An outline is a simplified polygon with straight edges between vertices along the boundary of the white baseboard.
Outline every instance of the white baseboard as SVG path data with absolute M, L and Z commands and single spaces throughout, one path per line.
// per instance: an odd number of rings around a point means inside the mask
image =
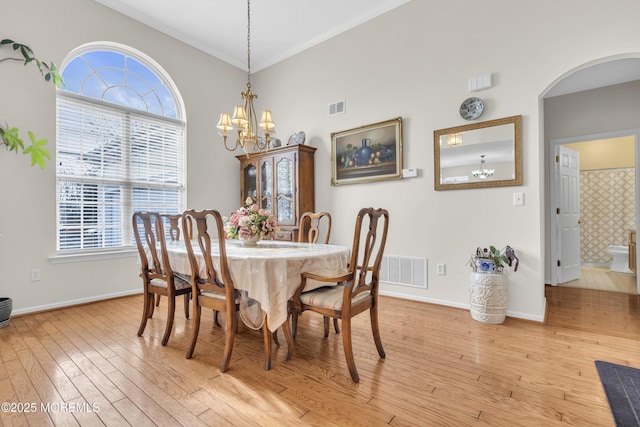
M 143 293 L 141 288 L 127 291 L 84 298 L 73 300 L 63 301 L 52 304 L 48 304 L 39 306 L 34 306 L 12 311 L 12 315 L 17 315 L 26 314 L 45 311 L 83 304 L 109 299 L 132 295 Z
M 388 296 L 403 299 L 417 301 L 458 308 L 469 310 L 470 308 L 469 304 L 463 304 L 445 300 L 441 300 L 422 297 L 393 292 L 379 290 L 379 295 Z M 540 322 L 544 322 L 544 313 L 540 316 L 530 315 L 532 314 L 511 311 L 507 310 L 506 315 L 509 317 L 519 318 L 529 320 Z

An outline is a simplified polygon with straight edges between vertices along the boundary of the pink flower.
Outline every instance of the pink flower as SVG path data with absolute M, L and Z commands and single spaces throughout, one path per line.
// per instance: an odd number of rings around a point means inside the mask
M 274 232 L 278 229 L 277 221 L 274 215 L 268 210 L 263 208 L 259 208 L 257 203 L 254 202 L 252 198 L 247 198 L 245 205 L 231 214 L 230 218 L 224 218 L 224 229 L 226 233 L 226 238 L 231 239 L 248 239 L 254 236 L 258 235 L 262 238 L 271 237 Z

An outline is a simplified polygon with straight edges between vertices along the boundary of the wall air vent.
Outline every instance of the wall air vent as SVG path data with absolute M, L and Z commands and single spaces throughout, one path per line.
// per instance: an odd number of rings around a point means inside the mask
M 329 104 L 328 114 L 329 116 L 333 116 L 339 114 L 343 114 L 345 111 L 345 100 L 341 100 L 334 103 Z
M 383 283 L 420 288 L 427 289 L 427 258 L 402 257 L 396 256 L 383 256 L 380 274 L 380 281 Z

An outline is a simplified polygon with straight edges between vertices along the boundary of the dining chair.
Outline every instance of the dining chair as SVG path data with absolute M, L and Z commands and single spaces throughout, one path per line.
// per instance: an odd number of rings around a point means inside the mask
M 322 230 L 324 230 L 324 238 L 322 243 L 328 244 L 331 230 L 331 215 L 327 212 L 320 212 L 316 213 L 312 212 L 304 212 L 300 217 L 299 225 L 298 242 L 318 243 L 319 238 Z
M 237 326 L 238 318 L 237 313 L 240 308 L 240 294 L 235 288 L 234 283 L 230 274 L 226 252 L 225 233 L 221 216 L 217 210 L 206 210 L 200 211 L 188 210 L 183 213 L 183 229 L 192 229 L 193 239 L 184 239 L 191 268 L 191 280 L 193 291 L 193 322 L 191 343 L 186 355 L 188 359 L 192 357 L 198 339 L 201 317 L 201 307 L 209 308 L 226 315 L 225 344 L 220 371 L 225 372 L 229 367 Z M 269 370 L 271 366 L 271 344 L 272 334 L 265 323 L 262 328 L 264 337 L 265 353 L 265 369 Z M 218 245 L 219 261 L 219 270 L 213 268 L 212 248 L 214 244 Z M 192 245 L 192 240 L 196 241 L 202 256 L 201 261 L 204 265 L 200 266 Z M 189 221 L 194 228 L 188 228 Z
M 378 320 L 378 298 L 379 272 L 386 243 L 389 220 L 388 210 L 383 209 L 364 208 L 359 211 L 356 220 L 353 244 L 347 273 L 335 276 L 324 276 L 303 272 L 301 283 L 291 300 L 290 314 L 297 311 L 299 313 L 309 310 L 330 317 L 342 319 L 342 337 L 345 356 L 352 380 L 359 383 L 359 377 L 355 364 L 352 346 L 351 318 L 369 309 L 373 337 L 380 357 L 384 358 L 385 354 L 381 341 Z M 336 286 L 326 286 L 311 291 L 303 292 L 308 279 L 324 282 L 340 283 Z M 324 337 L 328 336 L 328 322 L 324 322 Z
M 185 232 L 181 233 L 181 227 L 183 226 L 181 222 L 182 214 L 161 214 L 161 217 L 167 219 L 169 224 L 169 234 L 172 241 L 179 241 L 183 233 L 187 239 L 191 239 L 192 232 L 191 228 L 192 226 L 191 221 L 187 222 Z M 214 310 L 214 323 L 217 327 L 221 327 L 218 317 L 218 311 Z M 159 294 L 156 298 L 156 306 L 158 306 L 160 301 L 161 296 Z M 190 277 L 183 277 L 185 280 L 190 281 Z
M 162 341 L 163 346 L 167 344 L 173 325 L 175 310 L 175 301 L 177 296 L 184 295 L 184 307 L 185 317 L 189 319 L 189 298 L 191 291 L 191 284 L 183 278 L 174 274 L 169 261 L 164 231 L 164 225 L 159 214 L 154 212 L 135 212 L 132 217 L 132 224 L 141 264 L 141 273 L 144 289 L 144 303 L 142 319 L 137 335 L 141 336 L 145 330 L 148 319 L 152 317 L 154 310 L 154 296 L 166 295 L 168 299 L 168 306 L 166 326 Z
M 327 212 L 320 212 L 316 213 L 312 212 L 306 212 L 301 215 L 299 225 L 298 242 L 317 243 L 321 234 L 324 234 L 323 244 L 328 244 L 330 235 L 332 220 L 331 215 Z M 292 335 L 295 339 L 297 333 L 298 313 L 297 311 L 292 311 Z M 334 318 L 334 328 L 336 333 L 340 333 L 338 322 L 338 319 Z M 324 320 L 327 324 L 329 322 L 329 318 L 325 316 Z
M 191 228 L 193 234 L 190 239 L 184 239 L 191 270 L 192 297 L 193 303 L 192 340 L 186 354 L 187 360 L 192 357 L 197 342 L 201 320 L 201 311 L 202 307 L 213 309 L 214 313 L 221 312 L 226 313 L 225 345 L 221 367 L 221 372 L 227 371 L 229 365 L 236 331 L 237 321 L 236 313 L 239 309 L 239 295 L 235 288 L 228 269 L 226 253 L 225 240 L 222 218 L 218 211 L 212 210 L 186 210 L 182 216 L 183 229 Z M 212 247 L 215 243 L 219 246 L 219 273 L 213 268 Z M 201 267 L 194 251 L 192 239 L 196 242 L 202 257 L 200 262 L 205 264 Z

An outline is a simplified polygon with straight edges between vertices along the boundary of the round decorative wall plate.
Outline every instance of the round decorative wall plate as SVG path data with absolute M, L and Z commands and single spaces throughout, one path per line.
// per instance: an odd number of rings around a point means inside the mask
M 482 100 L 476 97 L 471 97 L 462 102 L 459 112 L 461 117 L 466 120 L 474 120 L 478 118 L 482 113 L 484 108 L 484 104 Z

